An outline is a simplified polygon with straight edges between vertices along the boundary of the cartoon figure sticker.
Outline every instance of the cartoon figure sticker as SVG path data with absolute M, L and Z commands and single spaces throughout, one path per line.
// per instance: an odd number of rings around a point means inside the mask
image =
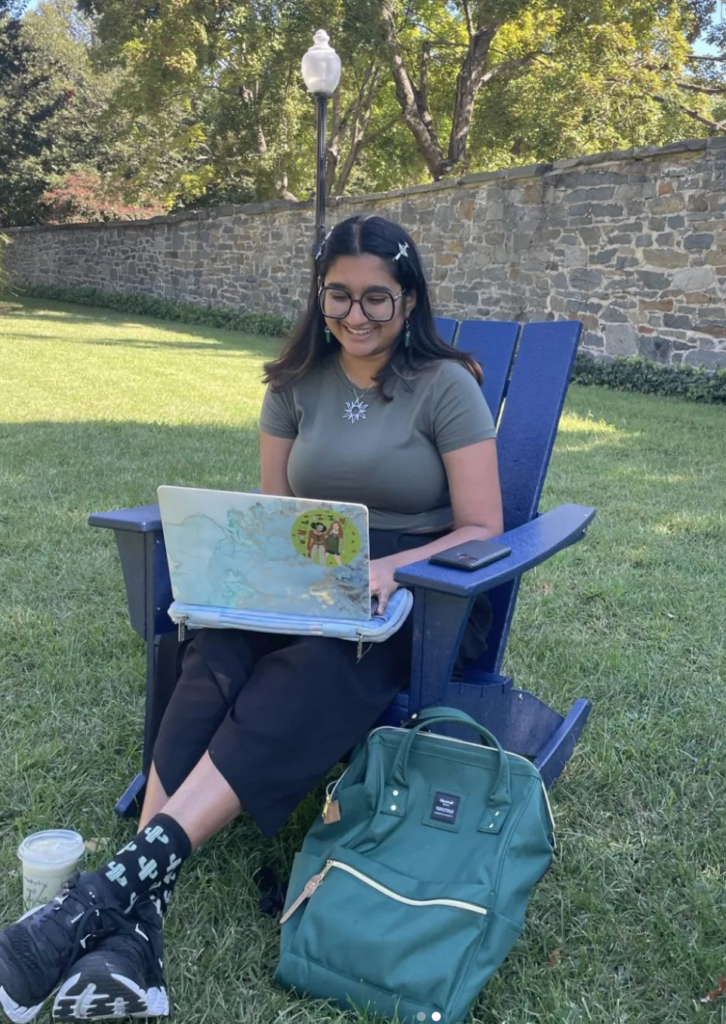
M 329 566 L 340 566 L 352 562 L 360 552 L 361 542 L 359 530 L 349 518 L 332 510 L 318 509 L 301 514 L 295 521 L 292 530 L 292 540 L 297 551 L 305 557 L 320 565 Z

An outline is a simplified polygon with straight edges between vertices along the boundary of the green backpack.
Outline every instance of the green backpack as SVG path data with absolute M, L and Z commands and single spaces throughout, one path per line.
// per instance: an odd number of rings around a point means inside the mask
M 451 1024 L 463 1021 L 472 1003 L 520 935 L 531 889 L 551 865 L 553 849 L 552 821 L 544 785 L 536 768 L 525 758 L 505 752 L 492 734 L 463 712 L 442 706 L 421 711 L 410 728 L 384 726 L 373 730 L 354 752 L 349 765 L 328 797 L 322 819 L 316 819 L 295 858 L 282 921 L 281 954 L 275 980 L 302 995 L 333 1000 L 346 1009 L 357 1008 L 408 1024 L 431 1021 Z M 478 732 L 486 745 L 421 731 L 444 722 L 464 723 Z

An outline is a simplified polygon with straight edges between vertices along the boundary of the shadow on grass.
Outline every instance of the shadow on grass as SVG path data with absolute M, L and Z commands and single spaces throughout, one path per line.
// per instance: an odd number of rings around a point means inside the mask
M 84 330 L 83 336 L 72 341 L 90 344 L 165 350 L 177 347 L 186 351 L 196 349 L 208 350 L 215 346 L 247 350 L 252 357 L 272 358 L 283 348 L 285 337 L 249 334 L 237 330 L 165 320 L 143 315 L 135 317 L 96 307 L 88 307 L 88 313 L 79 312 L 78 305 L 58 303 L 30 306 L 31 300 L 24 300 L 23 305 L 2 311 L 8 316 L 0 330 L 3 337 L 16 337 L 29 341 L 40 339 L 62 341 L 60 335 L 38 334 L 32 329 L 12 331 L 5 326 L 14 322 L 22 326 L 22 321 L 47 324 L 58 323 L 66 327 L 75 325 L 86 328 L 92 324 L 111 325 L 122 328 L 137 327 L 163 331 L 166 336 L 163 341 L 155 342 L 142 339 L 94 339 Z M 184 339 L 191 337 L 205 340 L 206 344 L 197 344 L 182 341 L 175 345 L 174 336 Z

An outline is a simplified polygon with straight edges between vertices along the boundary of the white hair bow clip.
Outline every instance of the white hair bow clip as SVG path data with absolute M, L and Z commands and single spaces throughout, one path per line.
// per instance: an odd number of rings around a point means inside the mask
M 402 257 L 400 256 L 408 257 L 409 243 L 399 243 L 399 251 L 397 255 L 393 259 L 393 261 L 397 261 Z
M 319 249 L 315 257 L 316 260 L 320 259 L 326 244 L 329 238 L 333 231 L 332 227 L 325 236 L 322 241 Z

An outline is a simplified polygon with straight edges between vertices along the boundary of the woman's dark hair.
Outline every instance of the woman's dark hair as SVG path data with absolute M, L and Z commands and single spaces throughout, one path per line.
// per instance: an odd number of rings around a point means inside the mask
M 299 380 L 338 349 L 338 345 L 326 344 L 324 318 L 318 306 L 318 290 L 330 267 L 339 257 L 372 254 L 387 262 L 389 271 L 406 293 L 415 293 L 416 303 L 409 317 L 410 345 L 405 347 L 403 330 L 393 347 L 391 358 L 375 378 L 379 392 L 384 399 L 391 400 L 384 390 L 384 385 L 394 377 L 411 378 L 421 368 L 435 361 L 445 359 L 459 361 L 481 384 L 482 374 L 479 364 L 470 356 L 453 348 L 439 338 L 433 320 L 427 284 L 417 249 L 410 235 L 399 225 L 382 217 L 358 214 L 338 224 L 327 237 L 315 262 L 307 308 L 278 358 L 265 364 L 263 382 L 271 385 L 273 392 Z M 396 260 L 401 245 L 407 246 L 407 253 Z

